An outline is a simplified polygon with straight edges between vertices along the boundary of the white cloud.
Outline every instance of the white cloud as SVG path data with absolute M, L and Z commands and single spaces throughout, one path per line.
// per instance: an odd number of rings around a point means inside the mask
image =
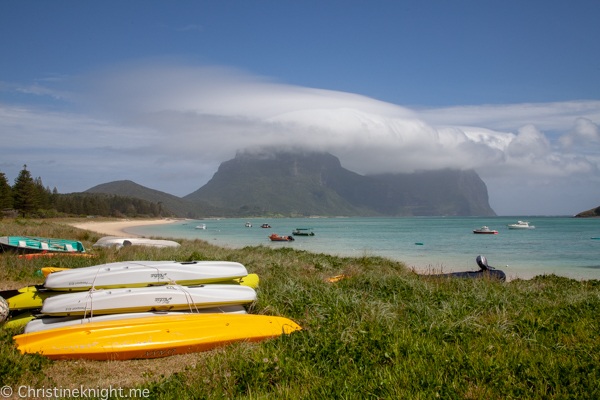
M 565 151 L 571 151 L 574 145 L 577 144 L 585 145 L 593 143 L 600 143 L 600 131 L 599 127 L 587 118 L 580 117 L 575 120 L 575 123 L 573 129 L 567 133 L 558 138 L 558 143 Z
M 101 163 L 100 169 L 110 177 L 126 171 L 128 175 L 116 179 L 132 179 L 141 184 L 179 195 L 190 193 L 207 181 L 222 161 L 232 158 L 237 150 L 267 146 L 273 146 L 328 151 L 340 158 L 343 166 L 359 173 L 408 172 L 419 169 L 474 168 L 486 182 L 495 182 L 489 193 L 509 193 L 516 186 L 541 185 L 548 188 L 560 182 L 564 191 L 565 182 L 584 181 L 597 185 L 599 180 L 600 140 L 597 123 L 600 119 L 600 101 L 580 101 L 560 103 L 473 106 L 414 110 L 355 94 L 286 85 L 229 68 L 131 64 L 80 77 L 75 83 L 71 98 L 87 108 L 88 115 L 49 112 L 34 108 L 0 107 L 0 130 L 22 135 L 10 144 L 13 162 L 15 154 L 26 155 L 34 148 L 52 154 L 63 163 L 72 163 L 81 171 L 97 168 L 93 163 Z M 561 132 L 560 139 L 552 139 L 544 131 Z M 77 189 L 81 190 L 114 179 L 105 179 Z M 584 151 L 579 151 L 578 144 L 587 144 Z M 0 155 L 7 156 L 3 148 Z

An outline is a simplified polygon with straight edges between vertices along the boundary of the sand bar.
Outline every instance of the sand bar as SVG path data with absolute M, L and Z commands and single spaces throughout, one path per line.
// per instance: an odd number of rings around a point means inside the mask
M 126 229 L 132 227 L 154 225 L 167 224 L 176 222 L 176 220 L 168 219 L 153 219 L 151 220 L 125 220 L 105 222 L 103 221 L 96 221 L 73 223 L 67 224 L 74 227 L 91 231 L 107 235 L 108 236 L 135 237 L 140 237 L 141 235 L 134 234 L 126 232 Z

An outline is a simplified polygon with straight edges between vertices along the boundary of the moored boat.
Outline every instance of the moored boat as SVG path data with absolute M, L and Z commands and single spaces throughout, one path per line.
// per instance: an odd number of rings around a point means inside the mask
M 252 224 L 250 222 L 246 222 L 245 225 L 245 227 L 252 227 Z
M 314 236 L 315 234 L 316 233 L 312 232 L 312 228 L 297 228 L 291 233 L 295 236 Z
M 273 234 L 269 236 L 269 239 L 272 241 L 294 241 L 294 240 L 293 236 L 282 236 L 275 234 Z
M 218 314 L 189 314 L 164 317 L 152 317 L 90 323 L 13 336 L 20 353 L 39 353 L 51 359 L 71 359 L 116 360 L 153 358 L 203 351 L 240 341 L 255 342 L 294 332 L 302 328 L 287 318 L 262 315 Z
M 495 230 L 490 230 L 487 226 L 483 226 L 483 227 L 479 229 L 473 230 L 473 233 L 478 234 L 496 234 L 499 232 Z
M 261 228 L 271 228 L 271 226 L 269 224 L 265 223 L 261 225 Z
M 19 254 L 50 253 L 85 253 L 85 249 L 82 243 L 77 241 L 39 237 L 17 236 L 5 236 L 0 238 L 0 252 L 14 253 Z
M 518 223 L 512 224 L 507 224 L 507 227 L 510 229 L 534 229 L 535 227 L 536 226 L 529 225 L 529 222 L 521 221 L 516 222 Z

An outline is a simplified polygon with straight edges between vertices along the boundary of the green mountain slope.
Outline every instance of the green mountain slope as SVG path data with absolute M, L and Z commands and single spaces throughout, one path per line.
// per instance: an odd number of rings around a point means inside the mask
M 580 218 L 589 218 L 600 217 L 600 206 L 583 212 L 578 213 L 575 217 Z
M 85 191 L 87 193 L 105 193 L 141 199 L 160 204 L 178 216 L 192 218 L 218 216 L 227 216 L 232 214 L 230 210 L 225 210 L 199 202 L 191 202 L 167 193 L 145 187 L 129 180 L 121 180 L 107 183 L 95 186 Z
M 341 168 L 338 160 L 335 156 L 312 153 L 293 154 L 287 153 L 253 155 L 240 153 L 233 159 L 222 163 L 212 179 L 200 189 L 184 197 L 184 199 L 195 202 L 203 201 L 211 205 L 243 211 L 252 210 L 272 211 L 286 216 L 313 215 L 342 216 L 373 216 L 382 215 L 375 211 L 354 206 L 333 190 L 325 185 L 322 179 L 323 172 L 331 168 Z
M 233 159 L 223 163 L 208 184 L 183 198 L 195 202 L 205 202 L 213 206 L 241 210 L 259 209 L 289 215 L 370 216 L 450 216 L 495 215 L 488 202 L 488 196 L 485 184 L 474 171 L 447 170 L 420 172 L 412 174 L 389 174 L 370 176 L 363 176 L 343 168 L 338 158 L 328 153 L 262 153 L 258 154 L 240 153 Z

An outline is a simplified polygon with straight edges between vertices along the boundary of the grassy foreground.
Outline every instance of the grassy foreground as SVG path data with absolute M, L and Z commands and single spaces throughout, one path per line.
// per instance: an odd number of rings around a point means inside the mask
M 0 254 L 0 289 L 11 289 L 44 282 L 33 274 L 43 266 L 79 267 L 126 260 L 222 260 L 239 262 L 261 277 L 257 302 L 250 307 L 250 313 L 286 316 L 304 327 L 302 331 L 260 344 L 237 344 L 208 352 L 157 359 L 116 362 L 74 361 L 49 361 L 39 355 L 21 355 L 14 347 L 11 336 L 21 332 L 0 329 L 0 385 L 43 387 L 133 387 L 149 389 L 151 398 L 227 398 L 296 399 L 300 398 L 523 399 L 600 398 L 600 284 L 598 280 L 582 282 L 550 275 L 504 283 L 486 280 L 457 280 L 422 277 L 406 269 L 403 264 L 377 257 L 344 258 L 284 248 L 274 250 L 261 246 L 235 250 L 219 248 L 202 241 L 177 240 L 183 245 L 176 249 L 151 249 L 140 247 L 94 250 L 100 257 L 93 259 L 61 258 L 25 260 L 9 255 Z M 81 240 L 88 249 L 101 235 L 53 222 L 16 220 L 0 222 L 0 235 L 29 235 Z M 325 279 L 342 273 L 348 278 L 329 284 Z

